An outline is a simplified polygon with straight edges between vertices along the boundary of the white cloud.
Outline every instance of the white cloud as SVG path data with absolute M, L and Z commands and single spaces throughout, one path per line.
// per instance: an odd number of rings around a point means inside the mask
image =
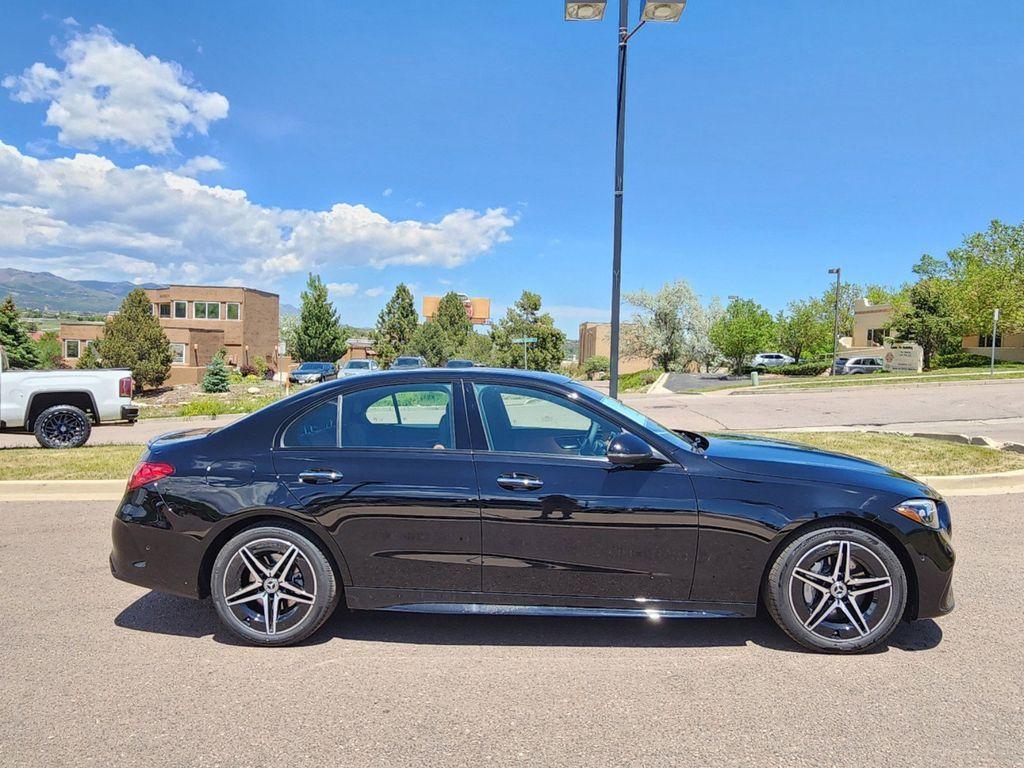
M 47 269 L 66 276 L 106 277 L 121 271 L 147 279 L 197 282 L 241 279 L 259 285 L 283 275 L 334 267 L 406 265 L 457 267 L 507 241 L 515 221 L 502 207 L 481 212 L 459 209 L 434 222 L 414 220 L 392 221 L 362 205 L 336 204 L 329 209 L 317 211 L 267 207 L 251 201 L 244 191 L 206 185 L 191 177 L 145 165 L 122 169 L 106 157 L 90 154 L 44 159 L 29 156 L 0 140 L 0 263 L 30 269 Z
M 386 198 L 391 196 L 393 193 L 393 189 L 389 187 L 384 190 L 383 189 L 382 196 Z
M 371 298 L 375 298 L 380 296 L 385 293 L 386 289 L 381 286 L 377 286 L 369 288 L 364 291 L 364 295 Z
M 344 298 L 353 296 L 358 292 L 359 288 L 358 283 L 347 282 L 341 283 L 332 283 L 327 284 L 328 292 L 333 296 L 340 298 Z
M 190 159 L 176 169 L 176 173 L 185 176 L 194 177 L 201 173 L 223 170 L 226 166 L 218 159 L 208 155 L 200 155 Z
M 99 142 L 112 142 L 161 154 L 173 151 L 175 138 L 191 131 L 206 135 L 209 124 L 228 115 L 229 103 L 223 95 L 193 87 L 191 75 L 175 62 L 144 55 L 133 46 L 122 44 L 104 27 L 96 27 L 85 33 L 74 33 L 57 53 L 64 66 L 58 70 L 40 62 L 34 63 L 20 75 L 3 78 L 2 85 L 11 91 L 11 98 L 24 103 L 41 102 L 48 103 L 45 123 L 59 129 L 59 142 L 69 146 L 92 149 Z

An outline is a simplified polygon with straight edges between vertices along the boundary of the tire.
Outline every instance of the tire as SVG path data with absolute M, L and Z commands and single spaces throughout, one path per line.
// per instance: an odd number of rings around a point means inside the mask
M 232 633 L 251 644 L 263 646 L 282 646 L 297 643 L 314 633 L 331 616 L 339 598 L 334 570 L 326 555 L 307 535 L 284 526 L 259 526 L 242 531 L 226 543 L 218 553 L 212 569 L 210 591 L 219 618 Z M 282 566 L 286 557 L 291 561 Z
M 801 534 L 780 552 L 769 570 L 764 592 L 766 607 L 779 627 L 798 643 L 815 651 L 833 653 L 859 653 L 878 646 L 885 642 L 902 619 L 907 601 L 907 577 L 899 557 L 885 542 L 866 529 L 851 523 L 817 525 Z
M 33 431 L 38 443 L 45 448 L 63 449 L 80 447 L 86 443 L 91 434 L 91 422 L 88 416 L 82 409 L 69 405 L 57 405 L 46 409 L 37 416 L 33 424 Z

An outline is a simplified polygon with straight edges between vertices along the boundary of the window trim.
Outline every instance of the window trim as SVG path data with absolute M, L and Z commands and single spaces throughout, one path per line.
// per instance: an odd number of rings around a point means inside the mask
M 82 340 L 78 339 L 64 339 L 64 359 L 75 360 L 80 359 L 81 355 L 81 348 Z M 69 343 L 74 343 L 76 346 L 76 352 L 73 356 L 69 354 L 68 347 Z
M 188 301 L 176 300 L 172 302 L 172 319 L 188 319 Z M 183 312 L 180 316 L 176 313 L 179 305 L 182 305 Z
M 224 302 L 224 315 L 223 319 L 230 322 L 241 322 L 241 302 Z M 228 315 L 231 305 L 237 307 L 237 312 L 238 316 L 235 318 L 230 318 Z
M 223 319 L 220 307 L 223 302 L 208 300 L 201 301 L 193 301 L 193 319 L 197 319 L 213 321 L 219 321 Z M 209 306 L 214 305 L 218 306 L 217 313 L 217 317 L 209 317 Z M 204 305 L 204 316 L 201 317 L 197 316 L 195 312 L 197 305 Z
M 172 351 L 172 356 L 171 365 L 187 366 L 187 354 L 189 345 L 184 342 L 169 342 L 169 347 Z M 174 349 L 177 347 L 181 347 L 182 352 L 181 357 L 181 361 L 179 362 L 174 359 Z

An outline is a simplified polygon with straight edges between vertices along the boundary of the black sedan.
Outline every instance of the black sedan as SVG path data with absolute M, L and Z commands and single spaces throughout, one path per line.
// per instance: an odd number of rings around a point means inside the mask
M 883 643 L 901 620 L 940 616 L 953 609 L 950 512 L 937 492 L 911 478 L 870 462 L 764 438 L 671 431 L 618 402 L 560 376 L 475 368 L 404 371 L 338 380 L 297 394 L 225 427 L 168 434 L 153 441 L 132 476 L 113 523 L 112 573 L 127 582 L 194 598 L 210 597 L 226 627 L 253 644 L 284 646 L 314 633 L 341 601 L 350 608 L 474 613 L 705 618 L 754 616 L 761 604 L 794 640 L 814 650 L 856 652 Z
M 293 383 L 301 384 L 322 382 L 335 377 L 337 374 L 337 368 L 333 363 L 321 362 L 305 362 L 289 373 L 289 380 Z

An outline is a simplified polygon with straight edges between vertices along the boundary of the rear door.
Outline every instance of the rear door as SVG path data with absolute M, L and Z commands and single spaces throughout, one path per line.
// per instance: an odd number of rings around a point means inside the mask
M 603 455 L 610 439 L 625 429 L 622 422 L 587 405 L 578 395 L 554 388 L 519 386 L 483 379 L 466 385 L 466 399 L 475 450 L 474 455 L 482 509 L 483 590 L 489 592 L 609 599 L 656 598 L 686 600 L 690 592 L 697 541 L 697 507 L 691 481 L 684 470 L 675 463 L 651 468 L 614 467 Z
M 430 590 L 478 590 L 480 586 L 480 519 L 476 485 L 461 390 L 454 378 L 417 378 L 415 382 L 379 384 L 374 377 L 353 377 L 354 388 L 339 397 L 327 398 L 294 419 L 282 431 L 273 454 L 276 470 L 293 495 L 328 528 L 343 553 L 355 587 Z

